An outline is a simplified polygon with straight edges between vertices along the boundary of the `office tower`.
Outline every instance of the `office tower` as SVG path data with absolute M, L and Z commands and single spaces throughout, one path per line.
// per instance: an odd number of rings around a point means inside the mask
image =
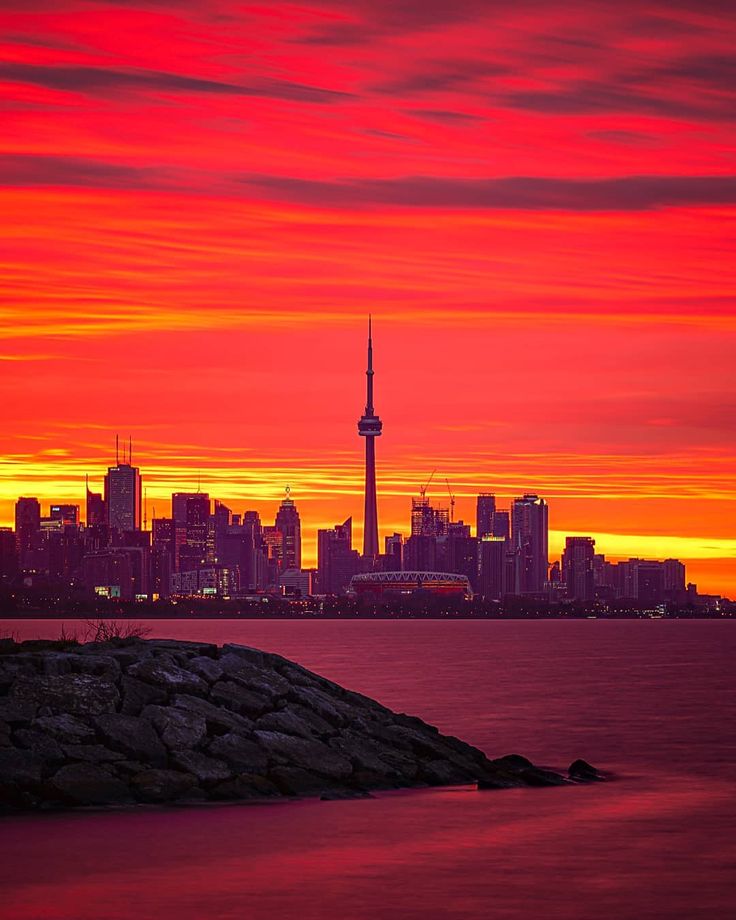
M 141 529 L 142 501 L 142 483 L 139 469 L 131 464 L 131 450 L 126 463 L 124 450 L 124 459 L 120 463 L 119 452 L 116 457 L 116 465 L 109 468 L 104 481 L 104 499 L 107 512 L 107 519 L 110 530 L 119 533 Z
M 513 502 L 511 516 L 513 548 L 519 553 L 519 594 L 537 594 L 542 592 L 547 581 L 548 559 L 548 511 L 546 502 L 534 494 L 527 494 Z
M 447 534 L 438 538 L 436 542 L 437 548 L 436 566 L 438 571 L 447 573 L 465 575 L 468 579 L 473 592 L 477 591 L 478 581 L 478 540 L 470 534 L 470 526 L 460 522 L 450 523 Z
M 17 501 L 15 507 L 15 536 L 20 568 L 26 567 L 30 559 L 31 552 L 40 528 L 41 512 L 39 500 L 34 497 L 20 497 Z
M 595 561 L 595 540 L 590 537 L 582 536 L 566 537 L 565 548 L 562 557 L 562 579 L 565 583 L 567 599 L 583 602 L 591 601 L 594 597 L 595 589 L 594 569 Z
M 80 523 L 79 509 L 79 505 L 63 504 L 51 504 L 49 516 L 51 521 L 58 521 L 65 525 L 70 524 L 76 525 Z
M 88 527 L 107 525 L 107 515 L 103 495 L 89 490 L 88 478 L 86 481 L 86 518 L 85 522 Z
M 185 503 L 184 524 L 186 532 L 186 540 L 179 550 L 178 571 L 191 571 L 214 561 L 214 535 L 211 531 L 210 510 L 210 501 L 208 493 L 193 493 L 186 496 Z M 174 519 L 177 524 L 180 522 Z
M 492 517 L 496 509 L 495 495 L 488 493 L 482 493 L 477 496 L 476 509 L 476 534 L 478 539 L 493 533 L 492 526 Z
M 640 606 L 655 606 L 664 602 L 665 598 L 665 571 L 663 562 L 639 560 L 637 568 L 637 598 Z
M 439 537 L 448 533 L 449 523 L 449 510 L 445 508 L 436 508 L 432 506 L 427 498 L 423 496 L 418 499 L 412 499 L 411 522 L 411 536 L 426 536 Z
M 318 531 L 317 539 L 318 557 L 318 589 L 320 594 L 338 595 L 345 592 L 353 575 L 361 571 L 361 559 L 357 550 L 352 550 L 352 517 L 330 529 L 322 529 Z
M 677 559 L 665 559 L 663 563 L 664 590 L 669 599 L 674 600 L 684 600 L 686 588 L 686 572 L 685 565 Z
M 376 559 L 379 553 L 376 481 L 375 456 L 375 438 L 382 434 L 382 423 L 379 417 L 375 414 L 373 400 L 373 375 L 372 326 L 369 316 L 368 338 L 367 395 L 365 411 L 358 423 L 358 431 L 360 436 L 365 438 L 366 447 L 365 464 L 365 500 L 363 556 L 369 559 Z
M 493 536 L 502 537 L 507 539 L 510 538 L 510 518 L 509 511 L 501 510 L 497 510 L 492 513 L 490 523 L 490 528 L 489 533 Z
M 385 538 L 385 571 L 403 571 L 404 539 L 402 533 L 395 533 Z
M 275 528 L 281 534 L 282 542 L 280 565 L 281 571 L 301 568 L 301 542 L 300 519 L 294 502 L 290 497 L 290 489 L 287 485 L 286 496 L 281 503 L 275 518 Z
M 172 511 L 171 516 L 177 524 L 185 525 L 187 522 L 187 503 L 190 498 L 204 497 L 208 498 L 207 493 L 195 492 L 177 492 L 172 494 L 171 503 Z
M 487 533 L 478 543 L 478 592 L 488 600 L 501 600 L 507 592 L 507 539 Z
M 418 534 L 412 534 L 407 540 L 404 547 L 404 567 L 406 571 L 437 571 L 437 537 L 432 535 Z
M 17 574 L 18 566 L 18 555 L 16 543 L 15 534 L 11 528 L 0 527 L 0 579 L 5 578 L 11 578 Z

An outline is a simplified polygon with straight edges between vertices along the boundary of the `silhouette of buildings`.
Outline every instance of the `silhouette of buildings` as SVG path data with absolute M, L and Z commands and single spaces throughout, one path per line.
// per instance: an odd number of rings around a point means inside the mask
M 535 494 L 527 494 L 513 501 L 511 512 L 511 537 L 514 550 L 517 556 L 518 578 L 518 593 L 523 594 L 541 594 L 544 590 L 547 582 L 548 560 L 548 513 L 546 501 Z
M 561 573 L 565 585 L 567 598 L 576 601 L 592 601 L 595 595 L 594 567 L 595 551 L 595 541 L 591 537 L 581 536 L 568 536 L 566 540 L 565 549 L 563 553 Z

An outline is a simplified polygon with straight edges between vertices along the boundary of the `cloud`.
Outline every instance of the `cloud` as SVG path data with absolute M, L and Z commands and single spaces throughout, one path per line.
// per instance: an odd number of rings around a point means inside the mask
M 0 63 L 0 80 L 29 83 L 56 90 L 105 95 L 139 91 L 153 91 L 183 93 L 207 93 L 233 95 L 257 96 L 308 103 L 329 103 L 349 98 L 350 94 L 294 82 L 266 78 L 247 84 L 242 84 L 150 70 L 128 70 L 83 66 L 47 66 L 16 63 Z
M 589 180 L 529 177 L 483 178 L 463 179 L 420 176 L 392 179 L 336 182 L 298 179 L 286 177 L 254 176 L 241 179 L 247 184 L 286 199 L 312 205 L 339 207 L 381 205 L 387 206 L 467 209 L 542 210 L 590 212 L 611 211 L 643 211 L 676 206 L 686 207 L 731 204 L 736 203 L 736 176 L 642 176 Z
M 141 168 L 105 162 L 82 157 L 42 155 L 0 154 L 0 186 L 11 187 L 50 186 L 99 187 L 123 188 L 132 186 L 153 188 L 159 186 L 164 176 L 160 170 L 152 167 Z

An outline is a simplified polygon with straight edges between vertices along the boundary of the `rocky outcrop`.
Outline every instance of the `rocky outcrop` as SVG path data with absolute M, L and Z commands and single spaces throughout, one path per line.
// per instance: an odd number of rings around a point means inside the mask
M 0 645 L 0 807 L 8 810 L 76 806 L 118 806 L 139 803 L 228 801 L 286 796 L 319 795 L 328 799 L 365 794 L 372 790 L 431 785 L 478 783 L 484 789 L 565 784 L 568 780 L 517 755 L 490 760 L 479 750 L 413 717 L 395 713 L 371 699 L 348 690 L 280 656 L 244 646 L 163 640 L 128 639 L 74 646 L 50 642 L 15 643 L 5 640 Z M 578 760 L 568 773 L 573 780 L 597 779 L 597 771 Z

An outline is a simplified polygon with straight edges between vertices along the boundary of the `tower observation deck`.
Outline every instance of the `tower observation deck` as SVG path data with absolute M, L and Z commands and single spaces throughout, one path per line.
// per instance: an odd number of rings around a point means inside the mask
M 375 412 L 373 401 L 373 372 L 372 322 L 369 316 L 368 333 L 368 362 L 366 374 L 367 382 L 367 394 L 365 410 L 358 423 L 358 434 L 365 439 L 366 449 L 365 472 L 365 499 L 363 557 L 375 559 L 379 555 L 375 458 L 375 438 L 382 434 L 382 422 Z

